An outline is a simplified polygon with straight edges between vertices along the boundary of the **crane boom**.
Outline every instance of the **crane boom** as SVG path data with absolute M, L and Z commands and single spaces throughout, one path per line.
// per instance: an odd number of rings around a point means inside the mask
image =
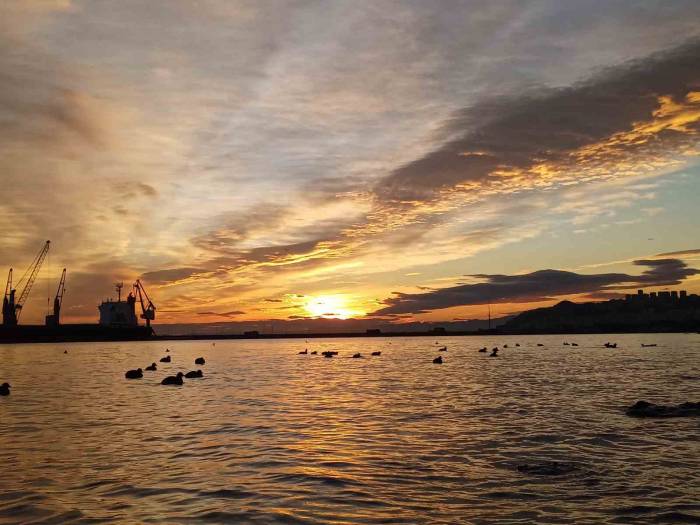
M 35 281 L 42 264 L 49 250 L 50 242 L 48 239 L 43 247 L 35 258 L 31 265 L 20 280 L 18 286 L 24 280 L 25 276 L 29 275 L 20 296 L 15 305 L 15 309 L 18 317 Z

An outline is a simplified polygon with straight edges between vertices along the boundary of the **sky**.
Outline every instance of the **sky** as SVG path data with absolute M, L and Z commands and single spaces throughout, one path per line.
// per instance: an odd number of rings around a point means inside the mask
M 0 6 L 0 272 L 24 271 L 47 238 L 53 245 L 19 322 L 41 323 L 64 266 L 68 273 L 62 316 L 64 322 L 95 322 L 99 302 L 115 295 L 113 283 L 143 281 L 157 308 L 157 323 L 366 318 L 398 323 L 480 318 L 510 314 L 564 300 L 606 300 L 637 289 L 684 289 L 700 294 L 700 156 L 700 1 L 631 1 L 586 0 L 480 1 L 198 1 L 4 0 Z

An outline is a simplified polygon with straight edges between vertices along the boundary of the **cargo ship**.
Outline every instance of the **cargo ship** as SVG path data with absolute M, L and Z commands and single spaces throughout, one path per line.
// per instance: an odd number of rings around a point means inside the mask
M 46 316 L 44 325 L 21 325 L 19 320 L 23 307 L 50 247 L 50 240 L 46 242 L 27 270 L 17 283 L 13 285 L 13 269 L 10 267 L 2 307 L 2 325 L 0 325 L 0 343 L 105 341 L 146 340 L 155 336 L 151 323 L 155 318 L 155 307 L 140 280 L 136 280 L 126 298 L 122 300 L 123 283 L 116 283 L 117 300 L 107 299 L 98 306 L 99 322 L 95 324 L 61 324 L 60 316 L 65 290 L 66 268 L 62 273 L 53 302 L 53 313 Z M 141 313 L 137 316 L 137 305 L 141 307 Z M 145 325 L 139 324 L 139 318 L 145 320 Z

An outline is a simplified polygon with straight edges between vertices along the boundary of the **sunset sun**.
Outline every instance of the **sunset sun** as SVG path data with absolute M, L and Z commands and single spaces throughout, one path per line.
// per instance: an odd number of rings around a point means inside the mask
M 307 312 L 314 317 L 324 317 L 346 319 L 363 313 L 349 307 L 347 296 L 337 295 L 327 295 L 313 296 L 309 297 L 304 306 Z

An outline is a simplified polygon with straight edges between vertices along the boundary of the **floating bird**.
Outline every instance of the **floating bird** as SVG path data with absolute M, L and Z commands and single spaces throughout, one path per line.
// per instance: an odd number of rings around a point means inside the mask
M 200 369 L 195 371 L 190 371 L 186 373 L 184 377 L 187 378 L 199 378 L 203 377 L 203 373 Z
M 447 351 L 447 347 L 445 346 L 444 346 L 440 348 L 439 347 L 438 351 L 443 352 L 443 351 Z
M 648 347 L 657 347 L 657 344 L 641 344 L 641 347 L 645 348 Z
M 483 353 L 487 352 L 487 348 L 485 347 L 481 348 L 477 351 Z
M 146 367 L 145 370 L 150 371 L 156 371 L 157 369 L 156 363 L 152 363 L 152 364 Z
M 161 357 L 160 362 L 164 362 L 168 363 L 171 362 L 171 358 L 170 356 L 166 356 L 162 358 Z
M 576 343 L 571 343 L 571 346 L 577 347 L 580 346 Z
M 520 347 L 520 344 L 518 343 L 515 344 L 516 347 Z
M 312 350 L 311 355 L 317 355 L 317 351 L 313 351 Z
M 617 348 L 617 343 L 613 343 L 607 342 L 603 345 L 607 348 Z
M 10 395 L 10 384 L 6 382 L 1 385 L 0 386 L 0 396 L 6 396 Z
M 362 357 L 361 353 L 356 353 L 351 357 L 354 358 L 362 358 Z
M 167 354 L 167 352 L 171 352 L 170 351 L 167 347 L 165 351 Z
M 563 344 L 564 346 L 568 346 L 571 345 L 567 342 L 564 342 Z
M 539 347 L 543 347 L 544 345 L 541 343 L 537 343 L 538 348 Z
M 499 350 L 498 348 L 494 348 L 489 356 L 490 357 L 498 357 L 498 355 L 497 355 Z
M 328 358 L 332 358 L 334 354 L 331 352 L 330 352 L 327 351 L 322 353 L 323 357 Z
M 64 354 L 68 354 L 68 351 L 66 350 L 64 350 Z
M 130 370 L 125 373 L 125 377 L 128 379 L 139 379 L 143 377 L 142 369 L 140 368 L 139 368 L 135 370 Z
M 375 351 L 370 354 L 373 356 L 381 356 L 381 351 Z
M 506 344 L 502 347 L 507 348 L 508 348 L 508 345 Z
M 196 358 L 194 363 L 197 365 L 203 365 L 205 364 L 205 360 L 203 357 L 200 357 Z
M 175 376 L 168 376 L 161 381 L 162 386 L 163 385 L 176 385 L 178 386 L 183 385 L 183 376 L 182 372 L 177 372 L 179 373 Z
M 433 364 L 443 364 L 443 361 L 442 356 L 439 356 L 432 360 Z
M 298 352 L 299 355 L 304 355 L 308 354 L 308 349 L 306 349 L 303 351 Z

